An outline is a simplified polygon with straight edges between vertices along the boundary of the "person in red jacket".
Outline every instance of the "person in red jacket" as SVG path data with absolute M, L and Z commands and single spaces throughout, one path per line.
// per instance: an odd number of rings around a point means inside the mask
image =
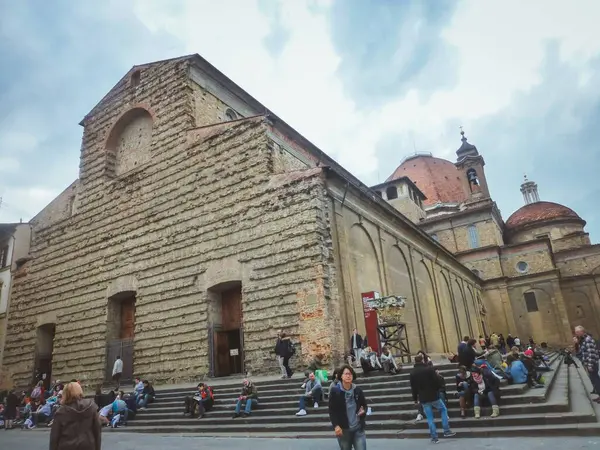
M 206 411 L 209 411 L 212 407 L 214 403 L 214 395 L 211 387 L 200 382 L 197 387 L 198 391 L 193 395 L 185 397 L 184 401 L 185 403 L 185 410 L 184 415 L 189 415 L 194 418 L 196 409 L 198 412 L 198 418 L 202 418 Z

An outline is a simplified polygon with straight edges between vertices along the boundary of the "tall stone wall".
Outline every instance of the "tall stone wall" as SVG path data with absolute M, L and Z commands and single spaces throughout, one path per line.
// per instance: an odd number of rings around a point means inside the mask
M 35 224 L 35 237 L 26 277 L 16 280 L 5 357 L 17 385 L 29 383 L 33 370 L 37 326 L 41 325 L 39 318 L 56 323 L 53 359 L 53 377 L 64 379 L 76 377 L 91 385 L 104 379 L 109 297 L 127 289 L 136 292 L 134 372 L 159 382 L 189 380 L 207 373 L 209 362 L 208 315 L 209 289 L 220 282 L 241 281 L 246 369 L 254 373 L 268 370 L 275 364 L 271 353 L 276 329 L 284 328 L 301 342 L 301 356 L 308 358 L 317 343 L 322 343 L 326 350 L 335 347 L 330 332 L 335 329 L 335 275 L 328 249 L 326 204 L 319 170 L 304 172 L 280 179 L 273 171 L 273 149 L 262 118 L 219 124 L 190 131 L 202 115 L 194 111 L 198 102 L 182 61 L 170 61 L 141 70 L 141 83 L 133 92 L 126 76 L 85 120 L 77 214 L 45 222 L 43 213 Z M 153 120 L 149 163 L 110 177 L 105 145 L 112 129 L 129 109 L 139 107 L 150 112 Z M 311 338 L 308 331 L 322 330 Z
M 420 349 L 433 353 L 456 352 L 458 335 L 479 333 L 482 318 L 473 301 L 467 294 L 469 289 L 481 296 L 481 289 L 471 272 L 457 261 L 443 252 L 433 240 L 419 234 L 405 222 L 352 188 L 347 189 L 343 183 L 328 179 L 328 187 L 335 206 L 335 227 L 333 231 L 334 241 L 339 256 L 336 266 L 340 274 L 340 299 L 343 315 L 342 319 L 344 343 L 348 349 L 351 330 L 356 327 L 364 335 L 365 325 L 360 293 L 379 289 L 383 295 L 402 295 L 408 300 L 403 319 L 407 326 L 407 336 L 411 352 L 415 353 Z M 442 281 L 445 276 L 450 286 L 445 288 Z

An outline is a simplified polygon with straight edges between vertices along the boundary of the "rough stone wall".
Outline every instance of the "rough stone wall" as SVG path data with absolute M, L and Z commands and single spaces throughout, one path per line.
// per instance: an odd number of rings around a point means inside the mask
M 471 270 L 477 270 L 480 278 L 487 280 L 498 278 L 504 276 L 500 255 L 500 248 L 496 247 L 497 248 L 485 249 L 479 251 L 462 254 L 458 256 L 459 261 Z
M 567 310 L 571 329 L 579 325 L 583 326 L 595 336 L 600 336 L 600 275 L 589 277 L 580 277 L 569 280 L 561 280 L 561 287 Z
M 540 240 L 514 247 L 506 247 L 501 249 L 501 257 L 503 272 L 505 276 L 512 278 L 520 277 L 537 273 L 540 273 L 555 269 L 552 254 L 550 249 L 545 241 Z M 526 273 L 522 273 L 517 270 L 517 264 L 522 261 L 528 264 L 528 269 Z
M 481 220 L 465 226 L 459 226 L 455 227 L 454 232 L 457 244 L 457 251 L 460 252 L 467 251 L 473 249 L 470 242 L 468 229 L 469 225 L 475 225 L 477 232 L 479 242 L 479 246 L 474 248 L 501 245 L 501 240 L 499 243 L 499 237 L 497 224 L 491 218 L 486 220 Z
M 554 256 L 555 257 L 556 265 L 560 270 L 562 277 L 566 277 L 581 276 L 593 274 L 600 275 L 600 243 L 592 246 L 556 253 Z
M 590 246 L 591 242 L 588 233 L 575 233 L 575 234 L 566 236 L 562 238 L 551 241 L 552 247 L 554 252 L 558 252 L 583 247 Z
M 557 277 L 550 279 L 536 280 L 527 284 L 508 286 L 508 293 L 511 300 L 511 304 L 516 323 L 517 330 L 513 335 L 517 335 L 522 339 L 527 339 L 532 335 L 537 342 L 546 342 L 553 345 L 563 345 L 568 343 L 570 332 L 562 295 Z M 527 311 L 524 295 L 527 292 L 534 292 L 537 301 L 538 311 L 532 312 Z
M 61 220 L 44 213 L 38 217 L 32 251 L 34 258 L 29 265 L 27 276 L 15 283 L 13 312 L 10 318 L 6 357 L 18 384 L 28 383 L 33 370 L 36 329 L 42 322 L 56 323 L 53 366 L 55 378 L 79 377 L 90 385 L 104 378 L 108 297 L 124 289 L 136 289 L 136 310 L 134 371 L 158 382 L 188 380 L 208 372 L 208 288 L 222 281 L 241 281 L 246 368 L 256 374 L 274 365 L 271 353 L 276 329 L 284 328 L 297 337 L 303 320 L 315 305 L 322 308 L 335 287 L 323 243 L 319 197 L 323 191 L 318 172 L 272 184 L 272 156 L 265 126 L 260 120 L 231 122 L 191 133 L 187 131 L 196 124 L 195 101 L 186 73 L 186 62 L 172 61 L 149 66 L 141 72 L 141 83 L 132 94 L 125 77 L 86 119 L 82 150 L 80 206 L 76 215 Z M 127 108 L 142 104 L 153 114 L 151 163 L 113 180 L 107 179 L 104 144 L 111 129 Z M 299 308 L 298 298 L 315 294 L 318 299 Z
M 553 241 L 564 237 L 574 233 L 579 233 L 583 232 L 583 228 L 581 224 L 577 223 L 554 223 L 552 224 L 542 225 L 510 233 L 510 243 L 512 244 L 529 242 L 543 236 L 547 235 Z
M 438 242 L 448 250 L 453 253 L 457 253 L 458 250 L 456 238 L 452 228 L 448 228 L 446 229 L 442 229 L 431 232 L 436 234 L 438 238 Z
M 229 106 L 214 95 L 202 88 L 191 80 L 190 84 L 192 91 L 194 107 L 194 117 L 196 126 L 199 127 L 227 121 L 226 112 Z
M 413 222 L 418 224 L 420 220 L 424 219 L 426 215 L 424 210 L 415 203 L 410 197 L 406 196 L 402 196 L 395 199 L 388 201 L 393 206 L 405 216 Z
M 502 232 L 496 221 L 490 217 L 489 213 L 481 212 L 473 212 L 472 215 L 464 215 L 457 217 L 450 215 L 444 220 L 437 220 L 434 222 L 427 222 L 420 224 L 421 228 L 429 234 L 436 234 L 440 244 L 453 253 L 459 253 L 473 250 L 469 237 L 469 226 L 475 225 L 477 233 L 479 244 L 478 248 L 482 247 L 503 245 L 503 241 Z

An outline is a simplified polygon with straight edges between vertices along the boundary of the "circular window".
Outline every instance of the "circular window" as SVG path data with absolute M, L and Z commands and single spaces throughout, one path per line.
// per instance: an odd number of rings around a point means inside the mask
M 523 261 L 521 261 L 517 263 L 516 268 L 518 272 L 523 273 L 527 273 L 529 269 L 529 264 Z

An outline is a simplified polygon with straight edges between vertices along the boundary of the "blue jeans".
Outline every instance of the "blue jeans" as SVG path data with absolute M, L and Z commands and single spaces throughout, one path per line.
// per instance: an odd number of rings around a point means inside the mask
M 447 410 L 445 404 L 441 399 L 435 400 L 437 401 L 422 404 L 427 420 L 429 428 L 431 439 L 437 439 L 437 431 L 435 423 L 434 424 L 433 408 L 437 409 L 441 414 L 442 424 L 444 432 L 446 433 L 450 431 L 449 424 L 449 420 Z
M 250 399 L 248 400 L 238 400 L 235 409 L 235 413 L 239 415 L 242 405 L 242 403 L 245 403 L 245 412 L 246 414 L 250 414 L 252 409 L 252 406 L 256 406 L 258 404 L 258 400 L 254 399 Z
M 477 407 L 480 406 L 480 397 L 482 396 L 486 396 L 489 400 L 490 404 L 494 406 L 497 405 L 497 401 L 496 401 L 494 393 L 490 390 L 487 394 L 483 394 L 475 393 L 473 397 L 473 405 Z
M 459 393 L 459 397 L 463 397 L 466 396 L 469 391 L 469 384 L 466 382 L 462 382 L 458 387 L 462 388 L 461 392 L 460 390 Z
M 598 375 L 599 365 L 595 364 L 592 370 L 592 372 L 588 371 L 587 366 L 583 365 L 585 367 L 593 387 L 596 392 L 596 393 L 600 393 L 600 376 Z
M 315 402 L 320 402 L 322 397 L 322 389 L 315 389 L 311 398 L 306 395 L 301 396 L 299 402 L 299 410 L 304 410 L 305 408 L 305 404 L 307 400 Z
M 350 450 L 354 447 L 354 450 L 366 450 L 366 436 L 364 431 L 359 429 L 354 431 L 347 430 L 343 430 L 343 436 L 337 438 L 340 450 Z
M 143 394 L 138 397 L 138 406 L 141 408 L 146 407 L 151 397 L 149 394 L 145 394 L 144 396 Z

